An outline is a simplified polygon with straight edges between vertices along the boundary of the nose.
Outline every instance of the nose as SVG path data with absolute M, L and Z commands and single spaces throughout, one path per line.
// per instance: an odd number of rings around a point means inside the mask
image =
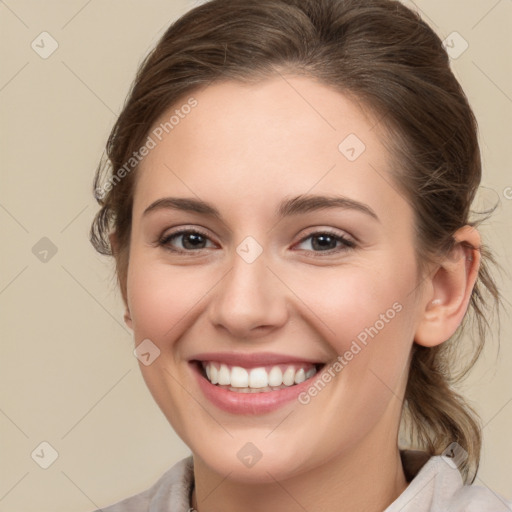
M 227 272 L 216 287 L 211 301 L 209 318 L 215 328 L 225 330 L 236 340 L 252 340 L 266 335 L 283 326 L 287 321 L 289 315 L 286 288 L 283 283 L 267 265 L 264 253 L 251 263 L 247 262 L 237 254 L 234 255 L 232 268 Z

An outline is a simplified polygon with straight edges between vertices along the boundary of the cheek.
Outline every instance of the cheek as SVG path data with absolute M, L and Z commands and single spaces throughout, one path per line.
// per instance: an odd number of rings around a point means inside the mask
M 190 274 L 186 269 L 173 267 L 153 261 L 148 261 L 134 250 L 130 262 L 127 280 L 127 292 L 136 340 L 141 336 L 159 340 L 170 330 L 179 324 L 193 308 L 205 294 L 207 287 L 205 282 Z
M 331 367 L 333 380 L 339 383 L 340 401 L 354 408 L 354 414 L 368 414 L 371 408 L 370 403 L 382 408 L 393 393 L 399 396 L 399 390 L 403 385 L 407 363 L 414 336 L 416 305 L 413 292 L 416 277 L 414 264 L 407 265 L 407 257 L 400 259 L 382 254 L 377 264 L 341 267 L 325 271 L 322 275 L 317 272 L 304 275 L 297 291 L 318 318 L 316 325 L 322 327 L 323 337 L 338 357 Z M 353 389 L 358 389 L 358 400 L 353 395 Z
M 312 311 L 325 327 L 326 338 L 330 340 L 339 354 L 348 349 L 351 340 L 358 338 L 362 340 L 369 336 L 368 331 L 375 332 L 375 328 L 380 332 L 395 330 L 402 321 L 402 313 L 411 302 L 414 279 L 414 268 L 403 269 L 390 258 L 386 262 L 384 256 L 380 261 L 380 266 L 374 264 L 342 266 L 335 268 L 315 269 L 301 274 L 300 280 L 296 279 L 293 287 L 295 292 Z
M 134 334 L 137 342 L 145 338 L 151 339 L 163 351 L 173 349 L 173 340 L 177 339 L 191 327 L 208 300 L 209 294 L 215 286 L 222 274 L 207 266 L 196 265 L 182 266 L 171 265 L 155 257 L 135 248 L 131 256 L 127 279 L 127 292 Z

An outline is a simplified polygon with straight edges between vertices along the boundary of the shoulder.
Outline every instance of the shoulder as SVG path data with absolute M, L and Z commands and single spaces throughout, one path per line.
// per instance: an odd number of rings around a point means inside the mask
M 415 452 L 402 454 L 402 459 L 406 475 L 410 460 L 413 461 L 412 466 L 416 468 L 416 473 L 412 472 L 412 480 L 404 491 L 384 512 L 439 512 L 443 511 L 458 512 L 512 512 L 512 503 L 485 486 L 473 485 L 464 485 L 459 471 L 449 458 L 441 456 L 432 456 L 418 467 L 418 460 L 422 458 Z
M 179 461 L 162 475 L 155 484 L 148 489 L 138 494 L 129 497 L 119 502 L 109 506 L 98 509 L 93 512 L 156 512 L 172 510 L 178 512 L 188 512 L 190 505 L 190 493 L 193 482 L 193 458 L 190 456 Z

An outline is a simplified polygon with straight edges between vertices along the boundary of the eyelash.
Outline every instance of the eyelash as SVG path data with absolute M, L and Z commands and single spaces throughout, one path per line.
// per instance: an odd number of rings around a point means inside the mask
M 336 242 L 340 242 L 343 247 L 336 249 L 330 249 L 323 251 L 318 251 L 306 250 L 307 253 L 312 254 L 316 257 L 325 254 L 331 255 L 334 253 L 350 250 L 356 248 L 356 243 L 340 234 L 327 230 L 313 232 L 302 238 L 297 244 L 301 244 L 310 238 L 326 235 L 333 238 Z M 158 241 L 158 245 L 174 253 L 189 254 L 193 252 L 198 252 L 205 249 L 203 248 L 196 250 L 185 250 L 172 248 L 169 243 L 174 239 L 187 234 L 194 234 L 199 235 L 209 240 L 209 236 L 205 233 L 196 229 L 184 229 L 161 237 Z

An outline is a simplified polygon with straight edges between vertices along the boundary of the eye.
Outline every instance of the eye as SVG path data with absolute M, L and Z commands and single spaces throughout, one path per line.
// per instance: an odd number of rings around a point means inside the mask
M 159 245 L 173 252 L 195 252 L 215 246 L 206 233 L 196 229 L 181 229 L 181 230 L 163 235 L 158 242 Z M 356 247 L 355 243 L 344 236 L 340 234 L 328 231 L 319 231 L 310 234 L 302 239 L 297 245 L 307 244 L 310 246 L 301 249 L 314 253 L 325 252 L 330 254 L 348 250 Z M 178 241 L 178 247 L 175 246 Z
M 310 248 L 303 249 L 310 252 L 328 252 L 329 254 L 348 250 L 356 247 L 355 243 L 344 236 L 340 234 L 328 231 L 319 231 L 310 234 L 302 239 L 298 245 L 307 244 Z
M 176 252 L 187 252 L 209 248 L 206 245 L 210 240 L 207 234 L 195 229 L 183 229 L 172 233 L 166 234 L 159 239 L 158 243 L 159 245 L 169 250 Z M 176 248 L 173 244 L 177 240 L 181 247 Z

